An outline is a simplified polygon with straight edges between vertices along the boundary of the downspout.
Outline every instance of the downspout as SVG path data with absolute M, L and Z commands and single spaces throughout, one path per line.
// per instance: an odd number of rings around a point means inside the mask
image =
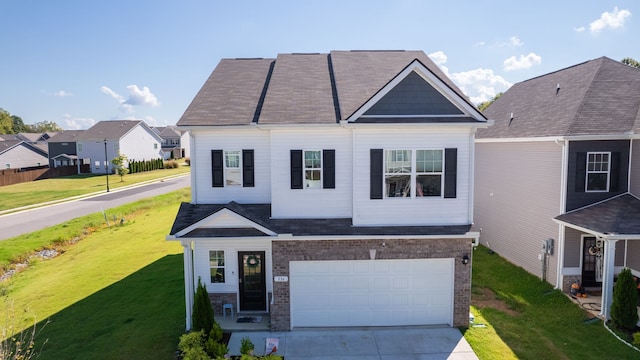
M 194 279 L 193 262 L 192 241 L 186 240 L 181 240 L 181 244 L 183 247 L 183 253 L 185 291 L 186 319 L 186 330 L 189 331 L 192 326 L 191 322 L 192 316 L 192 309 L 194 301 Z
M 630 139 L 629 150 L 628 172 L 627 175 L 628 184 L 627 185 L 627 192 L 631 193 L 631 176 L 632 166 L 633 146 L 633 139 Z
M 477 128 L 471 128 L 471 133 L 469 139 L 469 159 L 470 157 L 469 166 L 469 184 L 472 184 L 469 187 L 468 213 L 468 219 L 469 223 L 473 224 L 474 220 L 474 200 L 475 178 L 475 173 L 474 175 L 475 167 L 475 135 Z
M 196 151 L 197 148 L 196 143 L 196 139 L 192 131 L 189 131 L 190 145 L 190 164 L 191 180 L 190 178 L 191 186 L 191 197 L 192 195 L 191 204 L 198 204 L 198 195 L 197 180 L 196 182 L 197 176 L 197 170 L 198 166 L 194 166 L 195 162 L 196 164 L 198 150 Z
M 569 143 L 566 139 L 561 143 L 562 149 L 561 173 L 560 206 L 559 213 L 563 215 L 566 211 L 566 204 L 567 188 L 569 147 Z M 562 290 L 563 286 L 564 260 L 565 240 L 566 226 L 559 224 L 558 232 L 557 251 L 557 262 L 556 281 L 555 288 Z M 558 140 L 555 141 L 558 145 Z

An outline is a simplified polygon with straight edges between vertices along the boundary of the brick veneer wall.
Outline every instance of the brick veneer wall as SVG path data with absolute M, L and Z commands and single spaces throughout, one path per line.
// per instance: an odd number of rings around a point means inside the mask
M 233 308 L 234 314 L 238 310 L 236 306 L 237 300 L 237 293 L 209 293 L 209 296 L 213 309 L 215 315 L 223 315 L 223 305 L 228 303 L 233 304 Z
M 305 260 L 370 260 L 369 249 L 377 249 L 376 259 L 412 259 L 435 258 L 455 258 L 454 295 L 454 316 L 453 325 L 457 327 L 467 327 L 469 323 L 470 293 L 471 283 L 471 263 L 463 265 L 461 260 L 464 255 L 471 255 L 471 239 L 370 239 L 366 240 L 331 240 L 309 241 L 272 241 L 273 271 L 273 276 L 289 276 L 289 262 Z M 274 303 L 271 307 L 271 331 L 289 331 L 291 327 L 290 310 L 290 295 L 289 282 L 273 282 Z M 383 241 L 386 246 L 382 247 Z

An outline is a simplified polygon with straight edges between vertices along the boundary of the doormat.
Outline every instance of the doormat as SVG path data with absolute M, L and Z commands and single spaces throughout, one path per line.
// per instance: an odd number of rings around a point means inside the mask
M 237 323 L 260 323 L 262 320 L 262 316 L 242 316 L 244 317 L 240 317 L 237 319 Z

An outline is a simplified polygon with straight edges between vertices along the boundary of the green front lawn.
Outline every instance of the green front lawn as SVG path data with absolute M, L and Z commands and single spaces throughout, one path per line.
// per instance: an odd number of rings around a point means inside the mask
M 106 191 L 106 175 L 82 174 L 58 178 L 40 180 L 0 187 L 0 211 L 6 210 L 52 201 L 60 200 L 75 196 Z M 169 169 L 164 169 L 125 175 L 122 182 L 119 176 L 115 175 L 109 175 L 109 185 L 110 189 L 116 189 L 120 187 L 127 186 L 164 177 L 187 173 L 190 171 L 190 167 L 181 162 L 179 168 Z
M 464 335 L 481 359 L 640 359 L 640 353 L 615 339 L 603 326 L 601 321 L 585 321 L 590 318 L 586 312 L 558 290 L 554 290 L 551 285 L 502 259 L 499 255 L 490 253 L 486 247 L 478 247 L 473 253 L 472 311 L 477 315 L 475 323 L 483 323 L 486 327 L 470 327 Z

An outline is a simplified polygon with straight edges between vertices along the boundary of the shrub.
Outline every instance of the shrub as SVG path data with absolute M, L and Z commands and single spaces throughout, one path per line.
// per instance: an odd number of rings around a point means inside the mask
M 613 299 L 611 307 L 611 319 L 614 325 L 622 329 L 634 331 L 638 319 L 637 308 L 638 294 L 637 296 L 636 284 L 629 268 L 625 268 L 618 276 L 613 293 Z
M 244 355 L 253 355 L 253 352 L 255 347 L 253 343 L 250 339 L 249 337 L 243 337 L 241 340 L 240 353 Z
M 190 158 L 185 158 L 185 162 L 187 166 L 190 166 Z
M 204 335 L 203 331 L 196 331 L 181 336 L 179 341 L 178 348 L 181 352 L 184 359 L 187 360 L 199 360 L 210 359 L 204 350 Z
M 635 347 L 640 347 L 640 332 L 637 332 L 633 334 L 633 345 L 637 346 Z
M 206 343 L 205 346 L 206 353 L 214 358 L 222 358 L 228 353 L 228 349 L 227 345 L 214 340 L 211 338 L 209 338 Z
M 165 169 L 169 169 L 178 168 L 178 162 L 174 160 L 172 160 L 164 162 L 164 167 Z
M 201 282 L 199 277 L 198 280 L 198 284 L 194 298 L 194 302 L 192 314 L 192 330 L 195 331 L 203 330 L 205 334 L 209 334 L 213 328 L 215 322 L 214 315 L 209 296 L 205 286 Z
M 209 338 L 217 342 L 221 341 L 223 337 L 223 330 L 220 325 L 216 322 L 214 322 L 211 332 L 209 334 Z

